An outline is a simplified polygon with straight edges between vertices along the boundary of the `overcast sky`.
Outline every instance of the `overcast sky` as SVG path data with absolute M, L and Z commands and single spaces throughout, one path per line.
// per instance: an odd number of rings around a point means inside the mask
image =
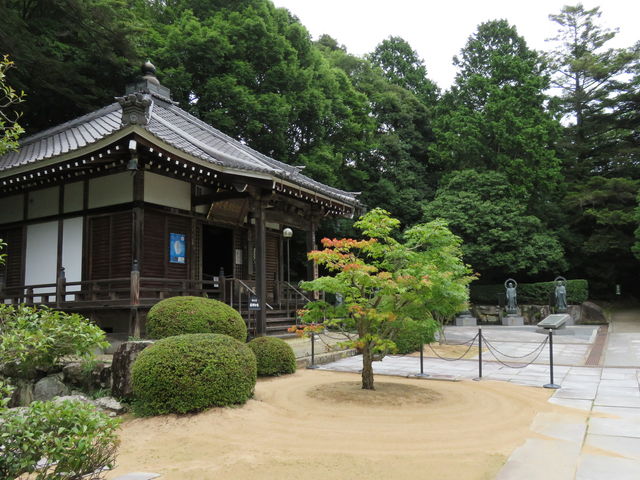
M 477 25 L 488 20 L 505 18 L 516 27 L 520 35 L 524 36 L 530 47 L 540 50 L 547 48 L 544 40 L 555 35 L 557 25 L 548 19 L 549 14 L 559 13 L 563 5 L 579 3 L 559 0 L 394 0 L 272 0 L 276 6 L 288 8 L 310 32 L 314 39 L 325 33 L 332 36 L 352 54 L 361 55 L 372 51 L 378 43 L 391 35 L 402 37 L 411 44 L 425 62 L 429 77 L 442 88 L 448 88 L 456 74 L 451 60 L 465 44 L 468 37 L 475 32 Z M 619 47 L 628 47 L 640 40 L 640 0 L 600 0 L 599 2 L 585 1 L 584 6 L 588 9 L 599 6 L 602 13 L 600 24 L 610 28 L 619 28 L 619 34 L 609 45 Z

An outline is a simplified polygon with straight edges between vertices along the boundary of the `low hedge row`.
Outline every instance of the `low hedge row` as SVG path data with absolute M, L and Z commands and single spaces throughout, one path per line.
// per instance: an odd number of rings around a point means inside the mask
M 549 304 L 554 302 L 553 297 L 556 285 L 555 282 L 538 282 L 534 283 L 519 283 L 517 288 L 518 304 Z M 470 298 L 472 303 L 494 305 L 498 302 L 499 294 L 504 296 L 505 290 L 504 284 L 492 284 L 490 285 L 472 285 L 470 289 Z M 573 280 L 567 280 L 566 288 L 567 292 L 567 300 L 569 304 L 580 304 L 588 299 L 588 281 L 583 279 L 577 279 Z

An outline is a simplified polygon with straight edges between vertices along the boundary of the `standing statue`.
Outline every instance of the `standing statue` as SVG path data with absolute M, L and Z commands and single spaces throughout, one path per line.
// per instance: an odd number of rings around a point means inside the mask
M 567 310 L 566 280 L 564 277 L 557 277 L 554 281 L 556 285 L 555 290 L 556 308 L 558 313 L 565 313 Z
M 509 279 L 505 281 L 506 295 L 506 308 L 507 314 L 517 314 L 517 293 L 516 289 L 517 287 L 517 283 L 514 279 Z

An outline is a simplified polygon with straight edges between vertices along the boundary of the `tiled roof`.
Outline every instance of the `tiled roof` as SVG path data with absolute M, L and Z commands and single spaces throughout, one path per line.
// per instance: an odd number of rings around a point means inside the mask
M 357 204 L 356 194 L 327 186 L 300 173 L 300 169 L 276 160 L 256 151 L 198 119 L 163 97 L 153 95 L 148 124 L 143 127 L 160 140 L 187 154 L 218 166 L 247 172 L 262 173 L 291 183 L 352 205 Z M 21 140 L 19 150 L 0 157 L 0 172 L 31 164 L 77 150 L 99 141 L 123 128 L 121 107 L 117 102 L 99 110 Z

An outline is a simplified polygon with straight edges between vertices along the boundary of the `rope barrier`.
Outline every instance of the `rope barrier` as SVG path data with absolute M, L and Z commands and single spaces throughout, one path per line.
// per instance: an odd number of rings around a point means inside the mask
M 548 338 L 547 338 L 533 350 L 525 355 L 519 356 L 510 355 L 502 352 L 496 347 L 483 335 L 483 339 L 485 343 L 489 345 L 497 352 L 501 355 L 505 357 L 516 359 L 524 358 L 534 354 L 548 342 Z
M 479 334 L 475 334 L 477 335 L 471 339 L 469 346 L 467 349 L 460 357 L 456 358 L 451 358 L 443 357 L 436 352 L 431 345 L 432 344 L 427 344 L 434 354 L 439 358 L 446 361 L 455 361 L 460 360 L 467 355 L 467 354 L 471 349 L 474 345 L 475 341 Z M 465 342 L 465 344 L 469 343 L 469 342 Z M 464 344 L 460 344 L 460 345 L 464 345 Z M 451 344 L 446 344 L 449 345 Z
M 543 347 L 547 344 L 548 340 L 549 339 L 545 339 L 540 345 L 537 350 L 539 349 L 537 354 L 530 362 L 522 364 L 516 365 L 511 365 L 501 360 L 496 354 L 493 350 L 494 347 L 487 343 L 488 351 L 493 355 L 497 362 L 508 368 L 521 369 L 526 367 L 534 363 L 540 356 L 544 349 Z

